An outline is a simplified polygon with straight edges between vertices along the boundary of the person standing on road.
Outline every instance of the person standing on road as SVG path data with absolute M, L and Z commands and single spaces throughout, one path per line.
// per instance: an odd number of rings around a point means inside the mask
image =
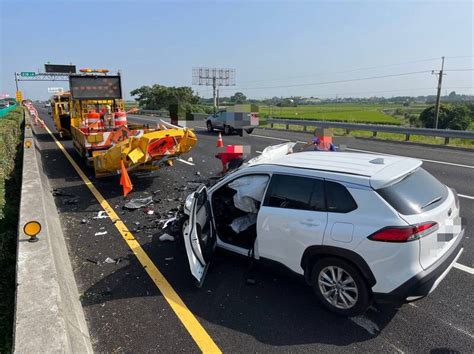
M 336 146 L 332 143 L 322 141 L 320 137 L 318 135 L 318 130 L 316 129 L 315 128 L 313 136 L 309 142 L 303 146 L 302 150 L 309 146 L 313 146 L 315 152 L 316 151 L 336 151 Z

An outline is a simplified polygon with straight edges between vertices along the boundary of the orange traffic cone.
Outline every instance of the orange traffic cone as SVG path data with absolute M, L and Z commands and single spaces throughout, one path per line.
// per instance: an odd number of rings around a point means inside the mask
M 217 144 L 216 146 L 219 147 L 224 147 L 224 145 L 221 133 L 219 133 Z
M 120 185 L 124 186 L 123 187 L 123 194 L 125 198 L 128 194 L 133 188 L 133 186 L 130 179 L 126 168 L 123 160 L 121 160 L 121 172 Z

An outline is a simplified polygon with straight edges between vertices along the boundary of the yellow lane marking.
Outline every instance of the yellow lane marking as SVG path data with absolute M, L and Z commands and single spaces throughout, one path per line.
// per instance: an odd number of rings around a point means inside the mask
M 108 202 L 96 188 L 59 141 L 55 137 L 49 128 L 46 125 L 45 128 L 53 139 L 58 147 L 63 153 L 110 218 L 113 223 L 150 277 L 158 288 L 179 319 L 203 353 L 221 353 L 220 349 L 185 304 L 163 275 L 155 265 L 127 227 L 115 212 Z

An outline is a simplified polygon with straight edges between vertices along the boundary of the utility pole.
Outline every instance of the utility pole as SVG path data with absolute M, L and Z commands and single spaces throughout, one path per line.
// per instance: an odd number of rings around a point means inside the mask
M 217 90 L 216 94 L 217 92 L 216 97 L 216 107 L 218 112 L 219 108 L 219 89 L 217 86 L 216 92 Z
M 437 95 L 435 111 L 435 129 L 438 129 L 439 112 L 440 108 L 440 98 L 442 85 L 442 81 L 444 65 L 444 55 L 442 58 L 442 62 L 441 69 L 438 74 L 438 80 Z M 434 74 L 434 72 L 431 73 Z
M 217 84 L 216 86 L 216 81 L 217 81 L 215 76 L 214 75 L 212 79 L 213 85 L 213 101 L 214 113 L 218 112 L 217 111 L 217 105 L 216 92 Z
M 18 83 L 18 79 L 16 71 L 14 74 L 15 77 L 16 91 L 19 91 Z

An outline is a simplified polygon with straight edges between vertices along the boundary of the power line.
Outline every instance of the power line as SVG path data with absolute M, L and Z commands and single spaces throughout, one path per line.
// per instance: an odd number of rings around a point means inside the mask
M 344 83 L 358 81 L 362 81 L 378 79 L 385 78 L 393 77 L 397 77 L 427 73 L 431 73 L 433 70 L 424 70 L 422 71 L 418 71 L 402 73 L 384 75 L 367 77 L 341 80 L 329 81 L 322 82 L 306 83 L 287 85 L 271 86 L 249 87 L 239 87 L 240 90 L 267 89 L 297 87 L 312 86 L 332 84 L 340 83 Z M 229 88 L 225 88 L 222 90 L 229 90 Z
M 474 71 L 474 69 L 472 68 L 467 68 L 465 69 L 447 69 L 443 71 L 447 71 L 456 72 L 465 71 Z
M 325 73 L 309 74 L 283 78 L 278 78 L 265 80 L 261 80 L 241 81 L 241 83 L 264 82 L 276 81 L 289 80 L 293 79 L 310 77 L 337 74 L 354 72 L 359 71 L 369 70 L 381 68 L 397 66 L 416 63 L 432 61 L 438 60 L 441 58 L 429 58 L 427 59 L 421 59 L 398 63 L 382 65 L 358 68 L 341 71 Z

